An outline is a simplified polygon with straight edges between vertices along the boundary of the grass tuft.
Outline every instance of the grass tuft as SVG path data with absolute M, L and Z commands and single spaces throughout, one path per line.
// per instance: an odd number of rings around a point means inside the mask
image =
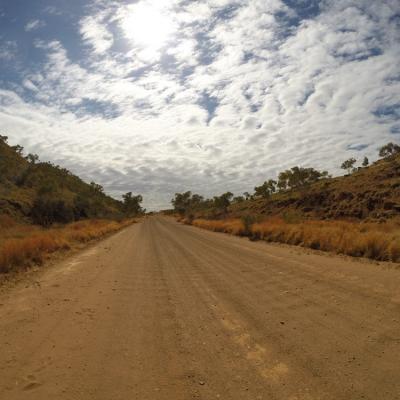
M 211 230 L 215 232 L 220 232 L 227 233 L 235 235 L 244 235 L 245 231 L 245 227 L 242 221 L 237 219 L 225 220 L 215 220 L 195 219 L 191 224 L 200 228 Z

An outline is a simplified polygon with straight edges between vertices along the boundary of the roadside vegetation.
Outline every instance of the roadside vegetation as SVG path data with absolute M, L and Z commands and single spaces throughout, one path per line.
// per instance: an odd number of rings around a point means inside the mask
M 277 179 L 268 179 L 260 185 L 255 187 L 253 193 L 246 192 L 238 196 L 228 192 L 210 199 L 189 192 L 177 193 L 172 201 L 173 211 L 181 221 L 204 229 L 248 237 L 253 240 L 264 240 L 270 242 L 278 242 L 358 257 L 365 257 L 377 260 L 400 262 L 400 146 L 390 143 L 381 148 L 379 152 L 381 159 L 371 164 L 366 156 L 357 168 L 357 160 L 353 158 L 344 161 L 340 167 L 348 173 L 344 176 L 334 178 L 327 172 L 309 168 L 294 167 L 278 174 Z
M 133 195 L 131 191 L 123 195 L 121 200 L 108 196 L 101 185 L 94 182 L 87 183 L 66 169 L 48 162 L 41 162 L 36 154 L 24 154 L 23 146 L 18 145 L 12 146 L 8 144 L 8 137 L 0 135 L 0 274 L 35 264 L 41 264 L 51 253 L 69 249 L 80 243 L 84 243 L 116 231 L 134 222 L 134 218 L 139 217 L 146 212 L 141 205 L 143 199 L 141 195 Z
M 107 234 L 115 232 L 133 223 L 133 220 L 127 219 L 122 221 L 102 220 L 85 220 L 65 225 L 54 226 L 48 229 L 41 226 L 17 223 L 10 217 L 4 215 L 0 217 L 0 273 L 5 273 L 17 269 L 30 266 L 34 264 L 41 264 L 53 253 L 64 250 L 68 250 L 79 244 L 86 243 L 94 239 L 100 238 Z
M 384 224 L 343 221 L 307 221 L 296 223 L 285 222 L 284 218 L 273 218 L 253 223 L 246 226 L 246 222 L 242 219 L 211 220 L 199 219 L 193 219 L 192 225 L 217 232 L 222 232 L 240 236 L 247 236 L 253 240 L 264 240 L 268 242 L 278 242 L 357 257 L 365 257 L 382 261 L 400 262 L 400 222 L 396 222 Z

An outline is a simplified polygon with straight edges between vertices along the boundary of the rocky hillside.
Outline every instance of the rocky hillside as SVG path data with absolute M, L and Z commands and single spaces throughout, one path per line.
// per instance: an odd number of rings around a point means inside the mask
M 8 146 L 6 137 L 0 135 L 0 214 L 6 214 L 18 220 L 30 221 L 46 225 L 56 222 L 68 222 L 84 218 L 117 216 L 121 211 L 122 203 L 106 195 L 101 186 L 94 183 L 88 184 L 64 168 L 48 163 L 39 162 L 38 156 L 30 154 L 24 157 L 22 146 Z
M 362 219 L 383 220 L 392 218 L 400 215 L 400 154 L 379 160 L 368 167 L 361 168 L 349 175 L 333 178 L 326 178 L 300 189 L 279 192 L 267 198 L 258 198 L 230 205 L 229 212 L 230 216 L 239 216 L 245 213 L 270 216 L 286 214 L 299 215 L 319 219 Z

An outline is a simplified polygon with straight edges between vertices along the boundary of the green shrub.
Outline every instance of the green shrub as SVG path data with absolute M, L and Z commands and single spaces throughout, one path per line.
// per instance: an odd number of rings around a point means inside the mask
M 31 216 L 34 223 L 44 226 L 49 226 L 56 222 L 61 223 L 66 223 L 70 222 L 74 220 L 74 211 L 72 207 L 66 204 L 63 200 L 59 200 L 47 199 L 39 197 L 35 201 L 32 208 L 31 212 Z
M 243 230 L 243 236 L 250 236 L 252 229 L 253 224 L 256 222 L 256 218 L 253 216 L 246 214 L 248 215 L 243 215 L 241 218 L 241 220 L 243 224 L 244 229 Z

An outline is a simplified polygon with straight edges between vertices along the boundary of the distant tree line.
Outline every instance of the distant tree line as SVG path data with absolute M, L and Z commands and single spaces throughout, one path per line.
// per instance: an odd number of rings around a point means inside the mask
M 188 191 L 183 193 L 176 193 L 174 199 L 170 200 L 173 206 L 175 211 L 181 215 L 185 215 L 189 217 L 195 211 L 200 209 L 209 208 L 213 208 L 219 210 L 224 213 L 226 213 L 233 197 L 233 193 L 227 192 L 219 196 L 216 196 L 212 199 L 206 199 L 202 196 L 197 194 L 192 194 L 191 191 Z
M 261 185 L 254 188 L 254 193 L 244 192 L 242 195 L 234 197 L 233 193 L 228 191 L 218 196 L 215 196 L 211 199 L 205 199 L 202 195 L 194 194 L 190 191 L 182 193 L 176 193 L 171 202 L 174 208 L 174 211 L 189 218 L 198 210 L 207 209 L 212 209 L 221 214 L 227 214 L 229 206 L 233 203 L 239 203 L 248 200 L 258 198 L 269 198 L 273 193 L 295 189 L 304 188 L 317 181 L 325 178 L 329 178 L 327 171 L 319 171 L 313 168 L 294 167 L 280 173 L 277 180 L 270 179 L 266 181 Z

